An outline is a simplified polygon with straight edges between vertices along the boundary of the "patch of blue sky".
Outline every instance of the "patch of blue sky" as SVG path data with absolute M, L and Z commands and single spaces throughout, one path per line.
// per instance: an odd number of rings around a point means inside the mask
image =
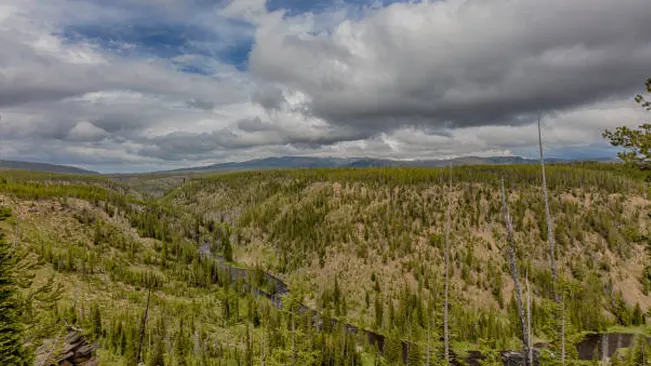
M 585 146 L 566 146 L 558 147 L 550 146 L 546 147 L 545 158 L 554 159 L 566 159 L 569 157 L 576 159 L 602 159 L 615 156 L 618 151 L 618 148 L 608 145 L 605 143 L 597 143 Z M 522 156 L 534 159 L 539 159 L 539 153 L 536 147 L 532 147 L 528 148 L 520 148 L 513 151 L 516 155 Z
M 95 44 L 104 49 L 117 52 L 125 51 L 123 45 L 129 45 L 129 52 L 136 52 L 166 58 L 190 52 L 192 47 L 192 42 L 204 42 L 210 39 L 209 32 L 202 29 L 188 25 L 176 24 L 107 24 L 105 25 L 79 25 L 69 26 L 64 29 L 62 35 L 70 41 L 87 41 Z
M 412 0 L 318 0 L 314 1 L 296 0 L 267 0 L 266 7 L 268 11 L 286 10 L 286 16 L 294 16 L 306 13 L 320 13 L 345 8 L 349 8 L 351 12 L 356 13 L 358 8 L 375 7 L 385 7 L 395 3 L 400 3 L 415 2 Z
M 212 29 L 186 24 L 158 23 L 121 23 L 94 25 L 74 25 L 65 27 L 60 34 L 69 42 L 90 42 L 109 52 L 116 53 L 123 57 L 145 57 L 172 58 L 185 55 L 196 55 L 215 58 L 222 62 L 234 65 L 241 70 L 246 69 L 248 55 L 252 46 L 253 38 L 246 24 L 236 21 L 222 20 L 230 24 L 223 24 L 221 28 L 228 34 L 219 34 L 219 28 Z M 195 65 L 188 65 L 180 70 L 187 72 L 205 74 L 211 72 Z

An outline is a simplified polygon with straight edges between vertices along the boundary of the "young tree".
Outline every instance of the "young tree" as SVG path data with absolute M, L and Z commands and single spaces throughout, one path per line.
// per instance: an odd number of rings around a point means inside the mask
M 165 366 L 165 352 L 164 345 L 162 337 L 157 337 L 154 344 L 153 353 L 149 362 L 149 366 Z
M 223 251 L 224 259 L 228 262 L 232 262 L 233 260 L 233 252 L 229 237 L 228 236 L 224 236 L 223 241 Z
M 23 346 L 23 338 L 24 324 L 21 318 L 23 310 L 18 294 L 19 284 L 18 276 L 19 266 L 19 261 L 16 255 L 16 250 L 4 240 L 2 232 L 0 232 L 0 364 L 5 365 L 26 365 L 30 364 L 31 355 Z M 0 221 L 3 221 L 10 216 L 10 211 L 7 209 L 0 208 Z
M 395 332 L 391 332 L 393 333 L 385 339 L 384 350 L 384 355 L 388 362 L 392 365 L 396 365 L 400 363 L 402 359 L 402 345 L 401 341 L 398 336 Z
M 375 325 L 376 329 L 381 329 L 383 328 L 383 324 L 384 312 L 383 314 L 384 309 L 384 305 L 381 299 L 379 294 L 376 294 L 375 299 L 374 310 L 375 308 Z
M 97 303 L 93 303 L 91 306 L 91 331 L 94 337 L 98 340 L 102 335 L 102 328 L 101 313 L 99 307 Z
M 419 349 L 417 344 L 412 342 L 409 346 L 409 351 L 408 355 L 407 364 L 409 366 L 421 366 L 422 364 L 422 357 Z

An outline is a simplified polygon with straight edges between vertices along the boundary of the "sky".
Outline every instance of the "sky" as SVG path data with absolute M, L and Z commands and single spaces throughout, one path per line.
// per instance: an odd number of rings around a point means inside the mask
M 651 7 L 648 0 L 439 0 L 435 1 L 353 0 L 0 0 L 0 158 L 73 165 L 103 172 L 129 172 L 163 170 L 272 156 L 315 156 L 426 159 L 466 156 L 537 156 L 537 117 L 541 118 L 546 151 L 549 157 L 590 158 L 614 156 L 616 152 L 601 136 L 601 131 L 621 125 L 637 126 L 650 116 L 632 100 L 651 75 Z

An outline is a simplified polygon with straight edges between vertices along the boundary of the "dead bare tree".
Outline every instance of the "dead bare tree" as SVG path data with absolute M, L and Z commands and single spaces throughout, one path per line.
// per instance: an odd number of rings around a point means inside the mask
M 430 336 L 431 320 L 428 320 L 427 333 L 427 351 L 426 366 L 430 366 L 430 356 L 431 352 L 430 343 Z
M 526 351 L 529 347 L 529 340 L 528 331 L 525 319 L 525 314 L 523 306 L 522 295 L 519 277 L 519 273 L 516 261 L 514 237 L 512 223 L 507 204 L 504 186 L 504 180 L 502 177 L 501 182 L 501 189 L 502 211 L 507 230 L 507 239 L 509 243 L 509 259 L 512 277 L 514 282 L 516 300 L 522 329 L 522 344 Z M 528 359 L 525 363 L 529 364 Z
M 15 221 L 15 232 L 13 248 L 15 250 L 17 249 L 19 238 L 19 219 L 17 215 L 16 214 Z
M 292 355 L 291 362 L 292 366 L 296 366 L 296 355 L 295 334 L 295 323 L 294 304 L 291 304 L 291 326 L 292 328 L 291 333 L 292 331 L 291 339 L 291 349 Z
M 263 324 L 264 320 L 264 316 L 261 322 L 262 330 L 261 349 L 261 353 L 260 362 L 261 366 L 265 366 L 266 356 L 266 334 L 267 330 L 265 326 L 265 324 Z
M 445 238 L 445 251 L 444 255 L 445 267 L 444 302 L 444 358 L 447 366 L 450 364 L 449 339 L 449 241 L 451 221 L 452 189 L 452 167 L 450 164 L 449 171 L 449 180 L 447 196 L 448 202 L 446 215 Z
M 549 254 L 552 276 L 552 291 L 553 291 L 556 304 L 560 305 L 560 298 L 556 288 L 557 286 L 557 271 L 555 257 L 555 247 L 553 231 L 553 222 L 550 211 L 545 168 L 543 147 L 542 140 L 540 114 L 538 117 L 538 131 L 539 143 L 540 159 L 542 178 L 542 184 L 547 230 L 547 234 L 549 249 Z
M 561 297 L 558 290 L 558 279 L 555 253 L 555 249 L 553 220 L 551 215 L 549 203 L 549 197 L 547 187 L 542 138 L 540 116 L 539 114 L 537 124 L 538 130 L 540 158 L 543 194 L 545 210 L 547 229 L 547 234 L 549 249 L 549 254 L 552 277 L 552 288 L 554 299 L 558 310 L 560 307 L 561 315 L 561 324 L 558 329 L 561 343 L 561 359 L 563 366 L 565 363 L 565 323 L 564 304 L 561 304 Z
M 531 302 L 531 290 L 530 283 L 528 279 L 528 271 L 525 276 L 526 277 L 527 293 L 527 327 L 529 335 L 528 352 L 528 360 L 530 365 L 533 365 L 533 335 L 532 326 L 531 321 L 532 323 Z
M 565 350 L 565 295 L 564 290 L 561 295 L 561 362 L 562 366 L 566 365 L 565 364 L 566 353 Z

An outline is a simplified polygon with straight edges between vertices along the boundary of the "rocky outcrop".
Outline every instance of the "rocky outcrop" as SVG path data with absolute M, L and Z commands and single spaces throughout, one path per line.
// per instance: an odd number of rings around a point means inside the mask
M 66 366 L 95 366 L 99 364 L 97 357 L 94 354 L 99 347 L 97 343 L 89 344 L 81 333 L 81 331 L 72 327 L 68 327 L 69 332 L 64 339 L 64 346 L 62 354 L 57 359 L 57 365 Z
M 82 330 L 71 326 L 66 327 L 67 332 L 61 343 L 59 338 L 46 343 L 44 348 L 40 354 L 36 357 L 35 365 L 42 366 L 49 366 L 53 365 L 62 366 L 95 366 L 99 365 L 99 361 L 94 352 L 99 348 L 98 343 L 88 343 L 83 334 Z
M 501 356 L 502 360 L 505 366 L 523 366 L 527 365 L 526 359 L 527 355 L 525 352 L 517 351 L 502 351 Z M 540 365 L 539 361 L 540 351 L 537 349 L 533 349 L 533 365 L 536 366 Z

